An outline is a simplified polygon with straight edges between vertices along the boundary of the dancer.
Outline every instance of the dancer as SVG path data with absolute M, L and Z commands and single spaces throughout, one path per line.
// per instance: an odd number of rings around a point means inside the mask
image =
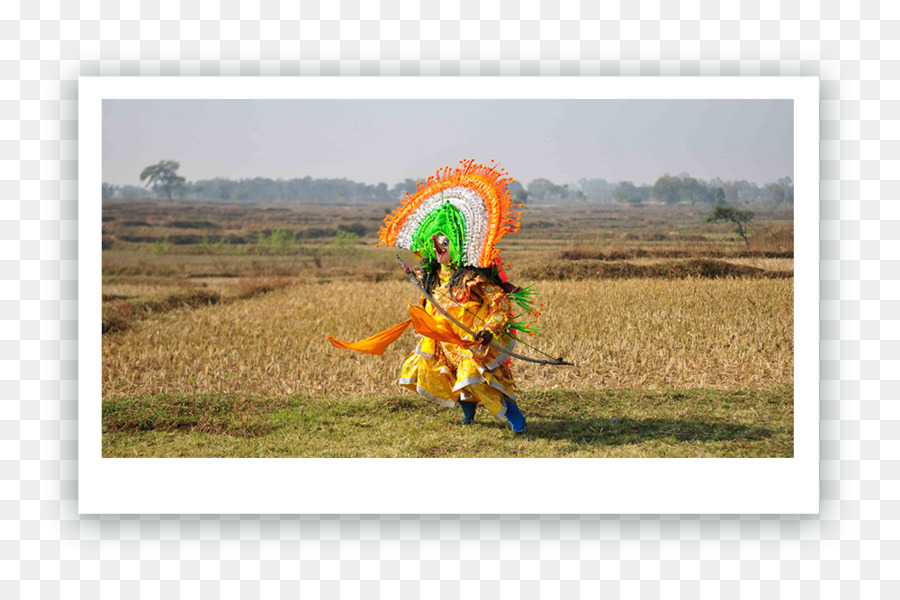
M 422 263 L 415 272 L 403 266 L 423 295 L 418 305 L 410 305 L 410 319 L 372 337 L 351 344 L 328 337 L 338 347 L 379 354 L 412 323 L 422 338 L 401 367 L 399 384 L 443 405 L 462 407 L 464 425 L 474 422 L 478 405 L 500 420 L 507 420 L 515 433 L 527 432 L 527 423 L 516 402 L 515 385 L 510 363 L 517 337 L 532 334 L 540 311 L 534 304 L 533 291 L 510 285 L 496 245 L 505 234 L 518 231 L 520 213 L 511 202 L 507 186 L 512 181 L 499 166 L 483 166 L 469 159 L 454 169 L 446 167 L 424 183 L 385 219 L 377 244 L 410 250 Z M 534 361 L 546 364 L 570 364 L 558 359 L 554 361 Z

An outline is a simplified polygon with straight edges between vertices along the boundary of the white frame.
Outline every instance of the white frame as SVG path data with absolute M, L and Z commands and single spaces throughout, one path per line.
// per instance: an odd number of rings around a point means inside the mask
M 484 513 L 484 503 L 461 501 L 474 496 L 496 498 L 496 510 L 508 514 L 632 514 L 819 513 L 819 241 L 819 81 L 814 77 L 630 78 L 556 77 L 550 85 L 536 85 L 534 78 L 453 78 L 454 86 L 439 78 L 168 78 L 90 77 L 79 80 L 79 512 L 83 514 L 118 513 L 245 513 L 270 514 L 301 513 L 335 514 Z M 464 99 L 473 97 L 500 99 L 793 99 L 794 105 L 795 256 L 794 297 L 794 458 L 600 459 L 550 458 L 482 459 L 272 459 L 102 458 L 101 446 L 101 204 L 98 197 L 102 179 L 101 131 L 103 99 L 310 99 L 319 98 L 390 99 Z

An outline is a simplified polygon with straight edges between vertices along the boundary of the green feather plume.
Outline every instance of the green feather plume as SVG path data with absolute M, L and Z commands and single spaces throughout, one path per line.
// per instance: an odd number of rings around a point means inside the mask
M 537 291 L 531 286 L 524 288 L 519 288 L 515 291 L 509 293 L 508 298 L 518 305 L 522 310 L 530 312 L 533 308 L 534 299 L 537 297 Z
M 534 301 L 537 296 L 537 291 L 531 286 L 524 288 L 519 288 L 512 292 L 508 293 L 507 297 L 525 312 L 517 315 L 516 319 L 534 312 Z M 529 334 L 540 333 L 540 329 L 533 324 L 533 321 L 521 320 L 509 320 L 507 326 L 511 336 L 518 339 L 516 333 L 519 332 Z

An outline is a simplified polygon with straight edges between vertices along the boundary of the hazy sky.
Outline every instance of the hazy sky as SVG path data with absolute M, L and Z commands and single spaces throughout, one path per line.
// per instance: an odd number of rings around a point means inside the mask
M 104 100 L 103 105 L 103 180 L 110 183 L 138 185 L 142 168 L 168 158 L 182 163 L 179 173 L 189 181 L 214 178 L 344 178 L 371 184 L 383 182 L 390 187 L 406 178 L 425 178 L 444 165 L 455 166 L 461 158 L 474 158 L 477 162 L 499 161 L 513 178 L 525 184 L 541 176 L 557 183 L 573 183 L 584 177 L 652 184 L 661 174 L 686 172 L 697 178 L 745 179 L 760 184 L 793 175 L 793 108 L 791 100 Z

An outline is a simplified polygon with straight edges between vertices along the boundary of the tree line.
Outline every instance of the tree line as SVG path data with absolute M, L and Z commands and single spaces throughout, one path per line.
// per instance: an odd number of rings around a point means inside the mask
M 148 197 L 148 191 L 158 198 L 196 200 L 332 203 L 395 202 L 409 193 L 415 192 L 417 180 L 408 178 L 390 187 L 385 182 L 372 185 L 344 179 L 313 178 L 309 176 L 287 180 L 256 177 L 236 180 L 219 178 L 190 182 L 177 175 L 178 161 L 164 160 L 143 170 L 140 177 L 145 186 L 101 184 L 103 199 Z M 718 178 L 702 180 L 683 173 L 674 176 L 666 172 L 652 184 L 635 184 L 629 181 L 610 182 L 604 179 L 582 179 L 574 183 L 558 184 L 544 178 L 533 179 L 526 187 L 517 181 L 509 186 L 511 196 L 517 203 L 627 203 L 635 205 L 652 202 L 668 204 L 756 204 L 793 205 L 793 180 L 788 176 L 760 186 L 750 180 L 724 181 Z

